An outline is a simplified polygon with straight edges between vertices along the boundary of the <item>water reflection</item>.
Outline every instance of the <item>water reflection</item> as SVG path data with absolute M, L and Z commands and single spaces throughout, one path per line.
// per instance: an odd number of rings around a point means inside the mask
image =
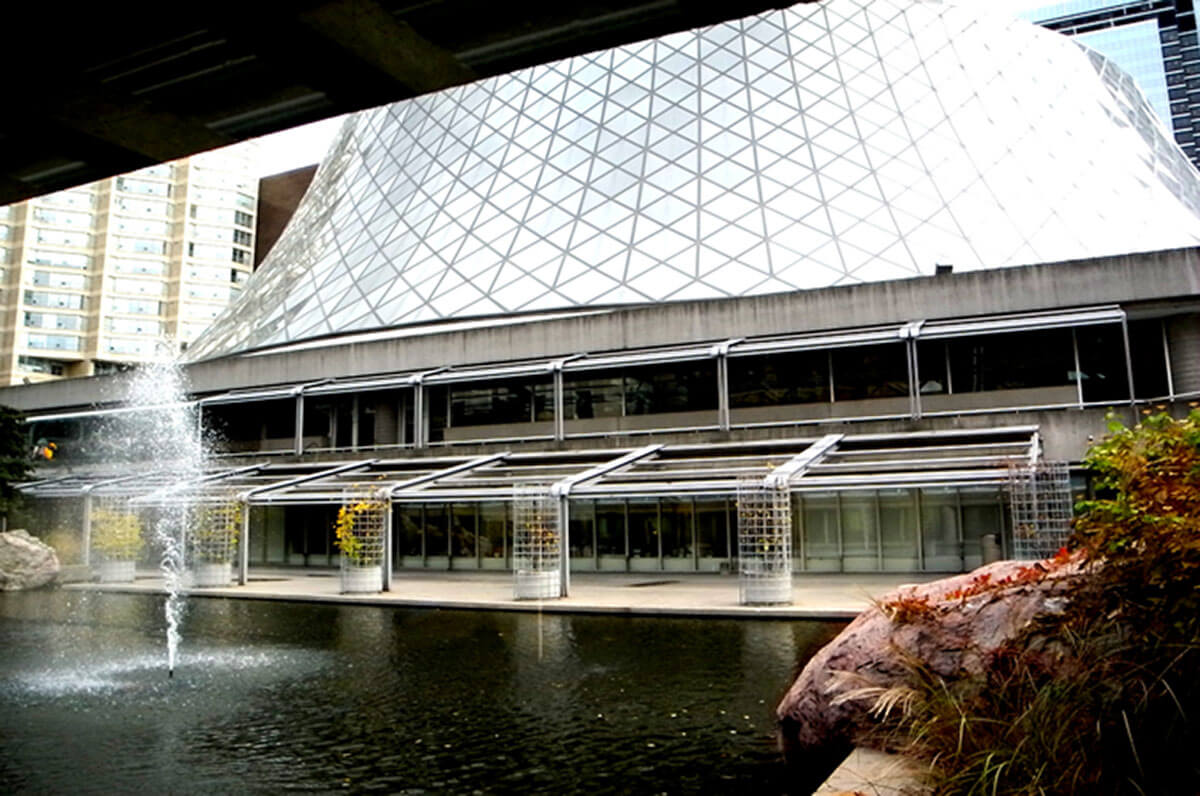
M 141 595 L 50 593 L 0 596 L 0 714 L 0 790 L 204 792 L 289 789 L 403 792 L 781 792 L 784 784 L 772 742 L 772 708 L 795 664 L 795 657 L 831 628 L 821 624 L 428 611 L 204 599 L 193 602 L 176 679 L 167 681 L 161 669 L 162 600 Z

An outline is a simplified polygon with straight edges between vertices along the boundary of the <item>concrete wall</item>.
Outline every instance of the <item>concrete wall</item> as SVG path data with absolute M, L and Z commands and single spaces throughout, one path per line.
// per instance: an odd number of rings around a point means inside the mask
M 279 353 L 231 356 L 187 365 L 187 375 L 196 394 L 210 394 L 232 389 L 451 366 L 719 340 L 739 337 L 824 330 L 926 319 L 1059 309 L 1102 303 L 1200 302 L 1200 249 L 1192 248 L 1080 261 L 971 272 L 753 297 L 586 310 L 564 318 L 520 320 L 479 329 L 440 331 L 431 325 L 424 334 Z M 97 402 L 121 399 L 123 375 L 0 389 L 0 403 L 33 412 L 85 407 Z
M 617 308 L 554 320 L 521 322 L 474 330 L 463 330 L 286 353 L 232 357 L 191 364 L 187 370 L 197 392 L 221 391 L 245 386 L 511 360 L 784 333 L 814 331 L 916 320 L 1056 309 L 1094 304 L 1200 297 L 1200 248 L 1085 261 L 991 270 L 736 299 L 693 301 Z
M 315 164 L 262 178 L 259 182 L 255 239 L 254 266 L 255 270 L 270 251 L 290 220 L 315 175 L 317 168 Z

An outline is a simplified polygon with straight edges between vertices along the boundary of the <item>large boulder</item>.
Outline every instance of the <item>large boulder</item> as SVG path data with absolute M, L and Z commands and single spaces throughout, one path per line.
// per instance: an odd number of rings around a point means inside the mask
M 60 570 L 60 563 L 54 549 L 22 530 L 14 530 L 0 534 L 0 590 L 9 591 L 37 588 L 54 582 Z
M 1064 593 L 1083 565 L 1077 558 L 1062 556 L 1042 562 L 999 561 L 966 574 L 922 584 L 902 586 L 865 611 L 808 662 L 777 707 L 781 748 L 801 787 L 815 787 L 849 753 L 871 722 L 872 689 L 902 683 L 915 659 L 942 677 L 981 672 L 993 652 L 1017 635 L 1040 615 L 1062 611 L 1065 603 Z

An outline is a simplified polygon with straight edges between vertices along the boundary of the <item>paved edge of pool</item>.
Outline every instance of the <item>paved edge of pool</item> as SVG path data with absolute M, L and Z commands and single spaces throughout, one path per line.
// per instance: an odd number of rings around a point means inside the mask
M 652 605 L 609 605 L 558 600 L 549 601 L 529 600 L 454 600 L 396 597 L 387 593 L 346 595 L 342 594 L 248 592 L 236 587 L 222 588 L 186 589 L 188 597 L 350 605 L 367 605 L 379 607 L 568 614 L 583 614 L 769 620 L 803 620 L 850 621 L 863 610 L 830 607 L 803 607 L 792 605 L 766 606 L 691 607 Z M 60 586 L 69 590 L 135 594 L 165 594 L 160 586 L 128 584 L 74 583 Z

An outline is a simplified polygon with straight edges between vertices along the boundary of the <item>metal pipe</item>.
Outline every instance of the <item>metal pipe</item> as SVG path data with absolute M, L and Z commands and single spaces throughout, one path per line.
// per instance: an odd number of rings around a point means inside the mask
M 1071 335 L 1074 363 L 1074 370 L 1077 398 L 1079 409 L 1083 408 L 1084 401 L 1082 380 L 1083 378 L 1076 328 L 1071 328 Z
M 1175 396 L 1168 331 L 1165 319 L 1160 319 L 1160 327 L 1166 376 L 1167 386 L 1167 396 L 1168 400 L 1174 400 Z
M 383 570 L 383 578 L 382 587 L 383 591 L 391 591 L 392 587 L 394 543 L 393 544 L 394 524 L 393 504 L 388 500 L 385 511 L 385 524 Z
M 1127 315 L 1122 310 L 1121 317 L 1121 326 L 1124 356 L 1125 360 L 1129 401 L 1131 407 L 1136 406 L 1136 400 L 1132 359 L 1131 352 L 1131 348 L 1129 336 Z
M 301 456 L 303 453 L 303 437 L 305 410 L 303 390 L 301 389 L 295 394 L 294 423 L 294 441 L 293 448 L 296 456 Z

